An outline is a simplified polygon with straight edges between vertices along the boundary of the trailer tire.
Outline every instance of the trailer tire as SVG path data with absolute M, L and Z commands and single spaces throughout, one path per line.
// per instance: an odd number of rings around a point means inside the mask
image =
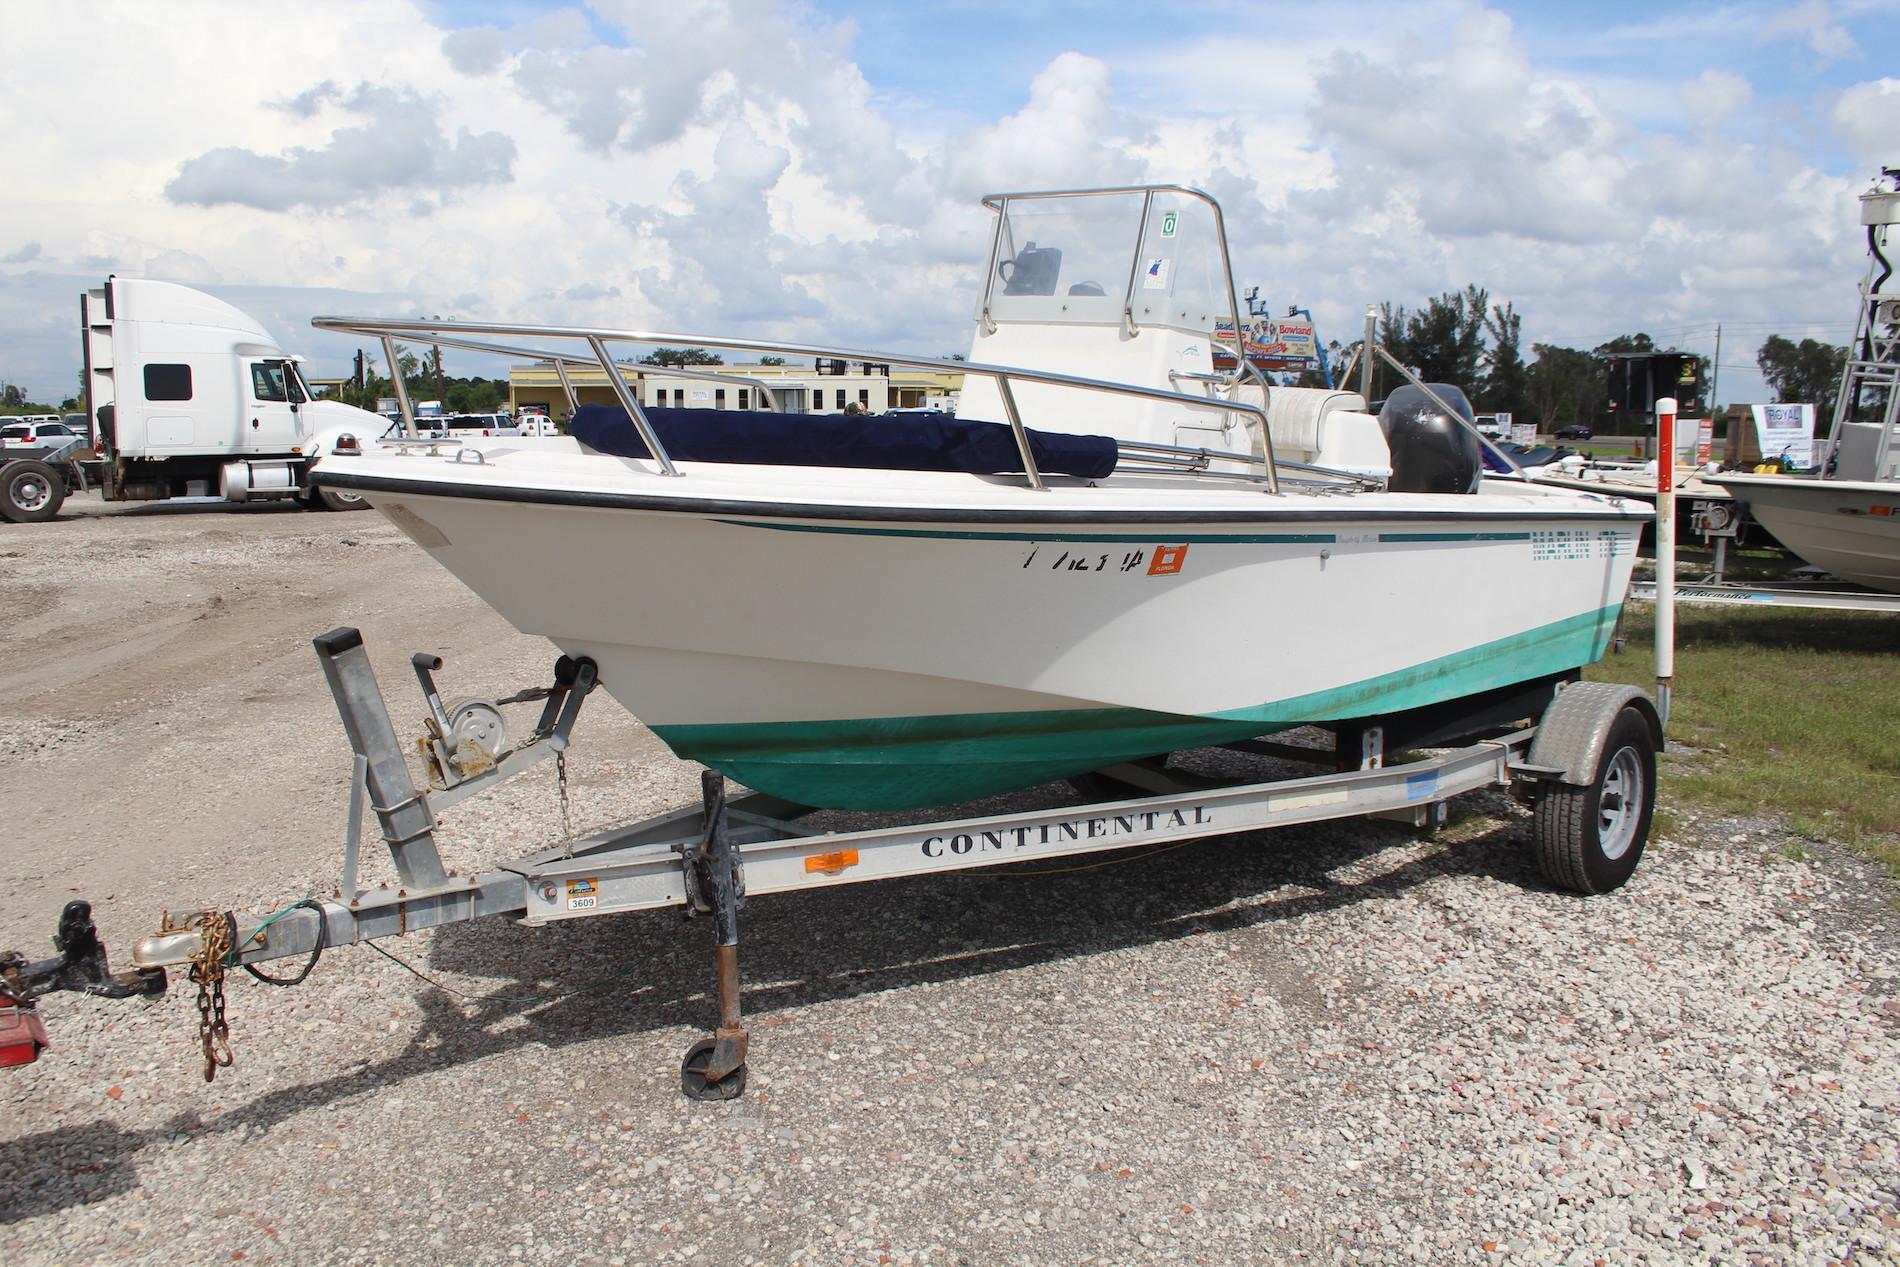
M 35 460 L 20 460 L 0 466 L 0 515 L 15 523 L 42 522 L 53 518 L 60 508 L 66 495 L 66 479 L 49 464 Z
M 334 511 L 353 511 L 370 509 L 370 503 L 359 494 L 348 490 L 336 489 L 325 486 L 316 489 L 316 498 L 324 508 Z
M 1534 815 L 1534 840 L 1541 872 L 1552 885 L 1591 896 L 1618 889 L 1633 874 L 1647 842 L 1655 805 L 1656 745 L 1650 721 L 1637 707 L 1626 705 L 1617 713 L 1606 734 L 1591 784 L 1548 783 L 1537 799 Z

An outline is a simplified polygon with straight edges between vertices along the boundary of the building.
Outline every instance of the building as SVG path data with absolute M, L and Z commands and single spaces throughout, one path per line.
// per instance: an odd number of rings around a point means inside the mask
M 739 364 L 690 367 L 734 380 L 726 382 L 680 376 L 666 367 L 630 363 L 619 366 L 623 379 L 642 406 L 747 410 L 764 407 L 758 399 L 761 390 L 769 392 L 773 406 L 786 413 L 841 413 L 854 403 L 867 412 L 882 413 L 895 408 L 952 408 L 961 386 L 962 374 L 905 369 L 873 362 L 820 360 L 815 364 Z M 550 362 L 511 366 L 509 407 L 515 412 L 538 408 L 557 418 L 571 412 L 559 375 Z M 568 366 L 567 375 L 579 404 L 612 404 L 618 401 L 605 372 L 597 367 Z

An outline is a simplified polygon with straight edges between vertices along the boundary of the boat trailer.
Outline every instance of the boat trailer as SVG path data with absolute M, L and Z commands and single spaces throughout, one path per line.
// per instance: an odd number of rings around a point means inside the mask
M 980 817 L 833 832 L 799 825 L 811 809 L 759 794 L 729 795 L 721 773 L 702 772 L 702 803 L 565 842 L 476 876 L 447 872 L 434 841 L 437 811 L 553 757 L 565 788 L 565 755 L 579 709 L 598 681 L 593 661 L 560 657 L 551 684 L 498 700 L 464 700 L 446 708 L 433 680 L 441 659 L 419 652 L 410 660 L 430 711 L 419 747 L 430 786 L 416 787 L 357 629 L 341 627 L 314 642 L 355 756 L 340 881 L 332 897 L 302 899 L 263 917 L 213 909 L 172 917 L 133 949 L 134 970 L 113 974 L 85 901 L 66 905 L 49 960 L 0 955 L 0 1065 L 29 1063 L 48 1041 L 33 1002 L 57 989 L 120 997 L 161 993 L 170 968 L 186 967 L 196 990 L 206 1081 L 232 1061 L 224 1010 L 224 978 L 235 967 L 282 986 L 302 982 L 325 950 L 493 916 L 531 925 L 673 906 L 711 917 L 719 1017 L 711 1036 L 691 1044 L 681 1065 L 681 1090 L 696 1100 L 731 1100 L 744 1090 L 749 1046 L 741 1005 L 739 912 L 749 896 L 1118 850 L 1343 818 L 1381 816 L 1429 829 L 1444 823 L 1448 798 L 1484 787 L 1505 787 L 1534 807 L 1534 845 L 1545 877 L 1557 886 L 1590 894 L 1616 888 L 1632 873 L 1648 835 L 1663 721 L 1647 695 L 1633 687 L 1549 679 L 1441 706 L 1341 725 L 1333 749 L 1258 740 L 1228 746 L 1243 752 L 1332 764 L 1336 769 L 1316 776 L 1225 786 L 1151 762 L 1112 767 L 1072 782 L 1107 795 L 1096 802 Z M 394 884 L 360 885 L 358 871 L 364 808 L 371 810 L 395 870 Z M 525 739 L 510 748 L 501 706 L 539 701 L 540 715 Z M 294 976 L 266 976 L 256 965 L 299 956 L 306 961 Z M 1387 753 L 1434 751 L 1387 765 Z

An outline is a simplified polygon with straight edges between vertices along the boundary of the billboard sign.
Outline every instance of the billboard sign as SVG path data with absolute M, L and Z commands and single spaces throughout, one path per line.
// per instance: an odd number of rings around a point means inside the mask
M 1263 318 L 1246 322 L 1246 353 L 1249 361 L 1264 370 L 1294 370 L 1319 369 L 1320 363 L 1315 324 L 1306 318 Z M 1227 321 L 1216 322 L 1216 338 L 1232 342 L 1234 325 Z M 1216 364 L 1223 359 L 1216 353 Z
M 1765 461 L 1785 456 L 1789 463 L 1802 469 L 1814 466 L 1813 435 L 1815 408 L 1814 404 L 1773 404 L 1751 406 L 1762 456 Z

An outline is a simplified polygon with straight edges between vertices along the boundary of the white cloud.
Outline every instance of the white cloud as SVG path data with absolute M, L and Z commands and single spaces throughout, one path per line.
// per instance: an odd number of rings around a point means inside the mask
M 185 161 L 164 192 L 172 202 L 210 207 L 227 202 L 273 212 L 300 206 L 325 209 L 369 201 L 398 190 L 428 203 L 469 188 L 507 182 L 516 153 L 515 142 L 497 131 L 476 135 L 463 126 L 451 141 L 439 121 L 443 103 L 408 89 L 362 84 L 345 95 L 327 82 L 285 104 L 287 111 L 297 118 L 310 118 L 329 106 L 363 121 L 335 129 L 322 147 L 292 147 L 275 157 L 232 146 L 216 148 Z
M 1845 59 L 1858 53 L 1858 45 L 1846 28 L 1836 21 L 1828 0 L 1801 0 L 1801 2 L 1782 12 L 1770 23 L 1769 30 L 1777 32 L 1791 32 L 1804 37 L 1811 52 L 1824 63 Z
M 1832 119 L 1840 133 L 1860 159 L 1874 165 L 1900 166 L 1900 79 L 1883 78 L 1851 87 L 1838 96 L 1832 112 Z
M 509 54 L 504 33 L 493 27 L 477 27 L 450 32 L 442 41 L 442 49 L 451 66 L 462 74 L 476 76 L 491 74 L 501 67 Z
M 1363 208 L 1375 221 L 1389 213 L 1388 201 L 1403 203 L 1426 235 L 1455 239 L 1499 234 L 1558 242 L 1581 243 L 1634 231 L 1635 213 L 1621 195 L 1629 165 L 1622 127 L 1586 88 L 1572 81 L 1535 73 L 1514 40 L 1510 18 L 1478 10 L 1461 18 L 1439 49 L 1411 47 L 1404 59 L 1378 60 L 1363 55 L 1339 55 L 1319 77 L 1314 115 L 1318 142 L 1330 151 L 1341 180 L 1321 201 L 1340 207 L 1377 188 L 1382 194 Z
M 1749 103 L 1752 96 L 1752 87 L 1746 79 L 1727 71 L 1711 68 L 1683 85 L 1680 94 L 1684 105 L 1697 122 L 1707 126 L 1725 121 Z
M 1831 123 L 1867 163 L 1895 134 L 1893 80 L 1773 98 L 1793 115 L 1760 127 L 1757 102 L 1771 91 L 1738 75 L 1759 29 L 1704 23 L 1696 46 L 1713 66 L 1677 89 L 1620 61 L 1619 78 L 1568 72 L 1507 16 L 1472 3 L 1363 2 L 1230 41 L 1162 34 L 1131 54 L 1087 56 L 1047 33 L 1009 76 L 955 80 L 956 105 L 894 99 L 893 74 L 854 55 L 852 27 L 791 3 L 606 0 L 509 24 L 445 30 L 417 0 L 332 0 L 317 23 L 291 0 L 257 0 L 243 10 L 73 0 L 8 12 L 15 85 L 0 101 L 11 166 L 35 173 L 34 196 L 0 201 L 0 242 L 10 247 L 0 349 L 43 360 L 48 391 L 72 379 L 71 292 L 115 270 L 198 282 L 258 311 L 295 349 L 340 360 L 354 344 L 308 330 L 315 312 L 437 314 L 647 328 L 706 326 L 854 346 L 945 352 L 967 348 L 987 220 L 974 198 L 998 189 L 1170 180 L 1210 188 L 1226 205 L 1241 285 L 1259 283 L 1269 303 L 1313 306 L 1325 334 L 1351 338 L 1365 302 L 1410 303 L 1472 281 L 1517 304 L 1529 340 L 1588 346 L 1622 330 L 1730 320 L 1827 320 L 1858 267 L 1851 201 L 1868 172 L 1833 173 L 1785 147 Z M 1812 50 L 1838 54 L 1850 19 L 1811 4 L 1791 12 Z M 72 93 L 69 72 L 76 30 L 87 31 L 86 61 L 120 92 Z M 257 56 L 270 33 L 297 31 L 296 58 Z M 1625 62 L 1648 43 L 1612 41 Z
M 1101 60 L 1068 51 L 1054 58 L 1031 82 L 1028 102 L 1019 110 L 961 142 L 948 157 L 946 176 L 951 187 L 973 195 L 1004 189 L 1122 184 L 1140 176 L 1139 164 L 1115 144 L 1110 70 Z

